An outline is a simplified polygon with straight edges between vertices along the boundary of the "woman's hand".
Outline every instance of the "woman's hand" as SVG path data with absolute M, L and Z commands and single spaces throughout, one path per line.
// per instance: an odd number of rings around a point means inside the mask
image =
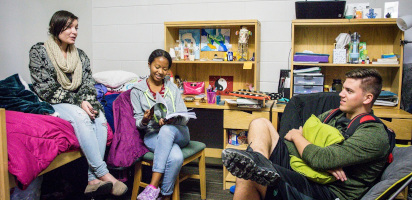
M 329 170 L 328 171 L 329 173 L 333 175 L 336 179 L 342 181 L 342 182 L 347 180 L 346 174 L 345 173 L 342 168 L 337 168 L 339 169 Z
M 98 115 L 98 111 L 94 110 L 91 104 L 87 101 L 83 101 L 81 104 L 81 108 L 87 113 L 91 120 L 94 120 L 96 115 L 97 113 Z
M 146 110 L 143 117 L 142 122 L 143 125 L 147 125 L 149 121 L 153 118 L 153 114 L 154 114 L 152 110 L 151 109 L 147 109 L 149 110 Z
M 159 121 L 159 126 L 162 126 L 166 124 L 166 122 L 164 118 L 161 118 Z
M 159 125 L 162 126 L 166 124 L 173 124 L 176 120 L 175 116 L 174 118 L 168 119 L 170 120 L 166 120 L 163 118 L 162 117 L 159 121 Z

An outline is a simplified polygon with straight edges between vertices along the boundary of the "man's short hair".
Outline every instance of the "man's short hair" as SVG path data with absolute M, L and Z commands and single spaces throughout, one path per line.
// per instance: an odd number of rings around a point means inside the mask
M 366 68 L 360 68 L 348 72 L 345 74 L 346 78 L 361 79 L 361 84 L 360 86 L 363 91 L 372 93 L 373 95 L 372 106 L 374 102 L 375 102 L 379 95 L 382 89 L 382 78 L 378 71 L 376 69 Z

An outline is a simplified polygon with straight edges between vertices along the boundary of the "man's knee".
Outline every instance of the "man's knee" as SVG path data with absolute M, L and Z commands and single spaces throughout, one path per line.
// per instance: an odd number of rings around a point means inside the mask
M 268 120 L 269 119 L 264 118 L 256 118 L 258 119 L 253 119 L 250 124 L 250 127 L 255 126 L 260 127 L 269 126 L 267 125 L 272 123 Z

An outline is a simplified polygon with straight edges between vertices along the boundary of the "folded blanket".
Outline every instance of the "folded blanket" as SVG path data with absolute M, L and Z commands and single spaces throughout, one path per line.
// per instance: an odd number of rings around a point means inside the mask
M 21 188 L 26 188 L 38 175 L 42 171 L 47 168 L 58 154 L 71 150 L 79 149 L 80 147 L 72 126 L 69 122 L 59 118 L 47 115 L 43 115 L 26 113 L 11 111 L 6 111 L 7 148 L 9 162 L 8 163 L 9 172 L 15 176 Z
M 7 109 L 5 110 L 21 111 L 19 112 L 42 114 L 51 114 L 55 112 L 51 105 L 46 102 L 40 102 L 38 96 L 31 91 L 26 90 L 19 77 L 17 73 L 5 79 L 0 81 L 0 107 Z

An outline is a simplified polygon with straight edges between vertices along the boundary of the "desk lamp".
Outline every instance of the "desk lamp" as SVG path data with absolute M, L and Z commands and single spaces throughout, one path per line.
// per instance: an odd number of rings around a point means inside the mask
M 397 24 L 399 28 L 403 31 L 405 31 L 412 27 L 412 15 L 408 15 L 398 18 L 397 19 Z M 412 41 L 405 40 L 401 40 L 401 45 L 407 44 L 408 43 L 412 43 Z

